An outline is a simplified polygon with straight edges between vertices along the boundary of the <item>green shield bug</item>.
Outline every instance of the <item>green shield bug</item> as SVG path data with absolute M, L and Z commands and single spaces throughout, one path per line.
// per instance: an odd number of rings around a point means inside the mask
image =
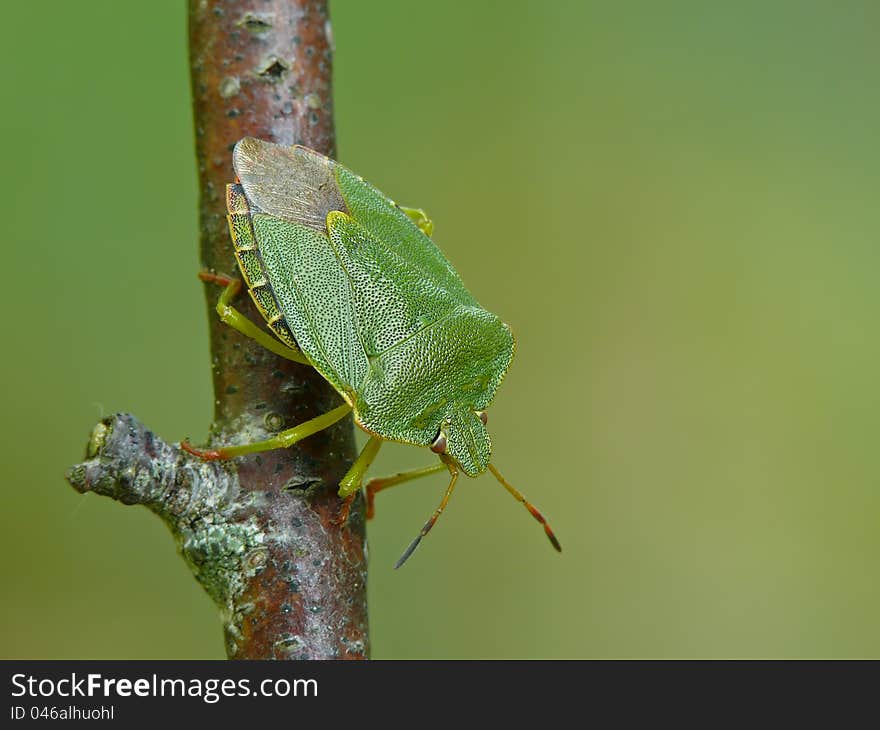
M 182 443 L 186 450 L 204 459 L 224 459 L 289 446 L 351 414 L 370 438 L 339 487 L 341 523 L 383 441 L 393 441 L 429 448 L 439 456 L 438 464 L 366 483 L 367 517 L 372 517 L 376 492 L 446 469 L 452 477 L 440 504 L 394 567 L 402 566 L 442 513 L 462 472 L 473 478 L 488 470 L 540 522 L 556 551 L 562 548 L 542 514 L 503 478 L 491 462 L 486 412 L 512 360 L 516 343 L 507 325 L 478 304 L 432 239 L 433 225 L 422 210 L 403 208 L 334 160 L 302 146 L 287 147 L 247 137 L 236 144 L 232 158 L 238 182 L 227 186 L 228 220 L 235 252 L 246 286 L 274 337 L 237 312 L 230 303 L 242 287 L 240 280 L 203 272 L 202 279 L 226 285 L 216 307 L 223 321 L 279 355 L 315 368 L 341 396 L 345 404 L 264 441 L 203 451 Z

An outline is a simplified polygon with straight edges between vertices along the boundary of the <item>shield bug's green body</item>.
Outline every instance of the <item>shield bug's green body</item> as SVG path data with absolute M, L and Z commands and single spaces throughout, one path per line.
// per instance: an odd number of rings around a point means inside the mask
M 228 284 L 216 308 L 226 322 L 285 357 L 313 366 L 341 396 L 346 404 L 264 442 L 208 451 L 185 448 L 205 458 L 226 458 L 290 445 L 352 413 L 356 422 L 371 438 L 338 489 L 344 499 L 343 518 L 383 440 L 428 447 L 441 457 L 438 465 L 367 483 L 368 516 L 372 516 L 374 494 L 381 489 L 445 469 L 453 476 L 440 506 L 398 563 L 402 565 L 445 507 L 461 471 L 474 478 L 488 469 L 541 522 L 555 548 L 560 547 L 543 517 L 491 465 L 486 411 L 513 358 L 515 341 L 507 325 L 479 305 L 430 237 L 433 225 L 421 210 L 402 208 L 340 164 L 306 147 L 286 147 L 246 137 L 234 148 L 233 161 L 238 183 L 227 186 L 228 219 L 236 256 L 247 287 L 277 341 L 233 309 L 229 304 L 241 282 L 216 275 L 203 275 L 203 279 Z

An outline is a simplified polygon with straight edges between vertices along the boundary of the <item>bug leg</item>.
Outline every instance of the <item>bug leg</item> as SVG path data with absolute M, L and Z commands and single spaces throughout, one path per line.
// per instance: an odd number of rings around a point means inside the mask
M 372 479 L 366 484 L 366 497 L 367 507 L 366 514 L 368 520 L 373 518 L 375 511 L 374 501 L 376 493 L 385 489 L 435 473 L 444 469 L 446 466 L 442 461 L 427 467 L 399 473 L 388 477 Z
M 347 523 L 349 516 L 351 507 L 357 495 L 357 491 L 344 498 L 334 521 L 337 527 L 342 528 Z
M 344 500 L 337 517 L 337 524 L 341 527 L 347 522 L 351 506 L 355 497 L 361 486 L 364 475 L 376 457 L 383 441 L 377 436 L 371 436 L 369 440 L 354 463 L 339 484 L 338 495 Z
M 422 231 L 426 235 L 430 237 L 432 235 L 434 227 L 433 222 L 422 209 L 409 208 L 404 206 L 398 206 L 402 212 L 406 214 Z
M 410 544 L 395 564 L 393 568 L 397 569 L 405 563 L 418 546 L 421 540 L 431 529 L 444 510 L 452 494 L 459 476 L 459 470 L 452 462 L 444 462 L 444 464 L 451 474 L 451 480 L 443 497 L 440 504 L 416 537 Z
M 506 481 L 495 467 L 491 464 L 487 467 L 495 477 L 514 498 L 521 502 L 533 517 L 543 526 L 545 533 L 553 546 L 558 552 L 562 551 L 561 545 L 544 517 L 522 494 Z
M 279 433 L 275 437 L 259 442 L 224 447 L 214 450 L 202 450 L 194 448 L 185 439 L 180 445 L 183 450 L 205 460 L 224 460 L 247 454 L 289 447 L 303 439 L 329 427 L 347 415 L 351 410 L 351 406 L 346 403 L 328 412 Z
M 203 281 L 219 284 L 225 287 L 218 300 L 216 310 L 221 320 L 226 324 L 247 337 L 254 340 L 260 345 L 283 358 L 307 365 L 311 364 L 301 351 L 290 347 L 270 335 L 259 327 L 228 303 L 240 292 L 242 285 L 241 279 L 226 276 L 205 271 L 201 271 L 198 277 Z

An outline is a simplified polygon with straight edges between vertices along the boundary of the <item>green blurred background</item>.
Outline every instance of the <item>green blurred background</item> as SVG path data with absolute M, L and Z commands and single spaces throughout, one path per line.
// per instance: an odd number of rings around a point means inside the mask
M 484 305 L 504 316 L 519 336 L 518 356 L 490 414 L 497 464 L 551 518 L 566 551 L 556 556 L 532 520 L 489 478 L 463 483 L 443 520 L 403 571 L 390 567 L 440 498 L 443 477 L 383 496 L 370 531 L 370 616 L 375 657 L 875 657 L 880 655 L 880 502 L 879 289 L 877 3 L 747 2 L 339 2 L 332 5 L 339 158 L 398 200 L 426 208 L 436 221 L 436 239 Z M 5 4 L 2 200 L 6 200 L 2 449 L 0 655 L 7 658 L 218 658 L 224 653 L 215 608 L 179 560 L 167 529 L 148 511 L 73 492 L 61 477 L 80 458 L 91 426 L 105 413 L 129 410 L 169 440 L 204 437 L 212 413 L 205 310 L 198 281 L 196 188 L 183 3 L 58 2 Z M 382 453 L 375 474 L 426 463 L 422 451 L 391 446 Z

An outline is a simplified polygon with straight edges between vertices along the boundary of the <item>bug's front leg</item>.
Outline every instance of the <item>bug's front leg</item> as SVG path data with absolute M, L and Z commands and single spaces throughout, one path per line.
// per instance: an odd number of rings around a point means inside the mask
M 203 281 L 219 284 L 225 287 L 218 300 L 216 310 L 221 320 L 226 324 L 270 351 L 286 359 L 307 365 L 311 364 L 302 352 L 279 341 L 264 331 L 236 309 L 230 305 L 230 301 L 239 293 L 242 287 L 242 280 L 206 271 L 201 271 L 198 277 Z
M 259 442 L 229 446 L 213 450 L 203 450 L 192 447 L 185 439 L 180 445 L 183 450 L 205 460 L 226 460 L 242 455 L 289 447 L 307 437 L 327 428 L 343 418 L 351 411 L 351 406 L 346 403 L 330 411 L 277 434 L 275 437 Z
M 364 475 L 376 457 L 381 446 L 383 440 L 374 434 L 369 440 L 352 466 L 340 482 L 338 494 L 344 500 L 337 517 L 337 523 L 340 527 L 347 522 L 353 501 L 361 487 Z
M 402 212 L 406 214 L 422 231 L 426 235 L 430 237 L 433 232 L 434 226 L 433 222 L 422 209 L 410 208 L 403 206 L 398 206 Z

